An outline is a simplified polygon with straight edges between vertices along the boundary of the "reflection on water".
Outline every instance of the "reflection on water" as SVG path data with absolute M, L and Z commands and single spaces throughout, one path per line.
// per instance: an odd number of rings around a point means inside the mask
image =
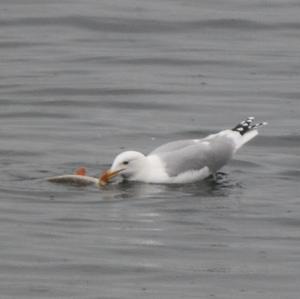
M 219 196 L 222 197 L 229 196 L 231 191 L 237 192 L 240 187 L 240 184 L 229 179 L 228 175 L 220 172 L 215 179 L 211 177 L 203 181 L 189 184 L 150 184 L 139 182 L 133 182 L 127 181 L 110 184 L 104 187 L 100 187 L 99 190 L 101 200 L 111 200 L 134 199 L 139 199 L 143 200 L 148 198 L 165 196 L 169 197 L 183 195 L 181 196 L 202 197 L 215 197 Z M 88 192 L 96 188 L 96 186 L 87 187 L 86 191 Z

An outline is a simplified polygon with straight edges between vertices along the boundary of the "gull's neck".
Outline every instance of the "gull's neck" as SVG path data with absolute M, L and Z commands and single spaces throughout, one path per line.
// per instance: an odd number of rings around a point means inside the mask
M 164 169 L 164 166 L 160 158 L 155 155 L 148 155 L 150 156 L 145 156 L 145 158 L 141 159 L 139 163 L 139 168 L 137 172 L 130 178 L 130 180 L 147 182 L 151 182 L 153 183 L 158 182 L 162 182 L 163 180 L 167 180 L 168 176 Z

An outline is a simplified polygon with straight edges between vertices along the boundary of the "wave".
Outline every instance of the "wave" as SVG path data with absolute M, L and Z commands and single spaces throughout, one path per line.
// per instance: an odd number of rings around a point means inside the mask
M 269 23 L 243 19 L 233 18 L 214 19 L 183 21 L 167 21 L 159 19 L 120 18 L 112 17 L 82 16 L 76 15 L 71 16 L 53 17 L 35 17 L 8 19 L 2 19 L 0 22 L 0 26 L 4 27 L 13 26 L 69 26 L 87 30 L 108 32 L 131 33 L 153 33 L 176 32 L 180 32 L 190 30 L 208 29 L 237 30 L 251 31 L 256 30 L 300 30 L 300 22 L 283 22 Z

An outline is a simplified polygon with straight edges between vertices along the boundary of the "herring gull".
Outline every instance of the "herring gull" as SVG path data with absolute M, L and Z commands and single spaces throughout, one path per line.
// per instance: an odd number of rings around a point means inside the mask
M 99 184 L 103 186 L 114 180 L 115 177 L 120 177 L 124 180 L 133 181 L 138 181 L 148 183 L 176 184 L 191 183 L 202 180 L 211 175 L 215 175 L 217 171 L 225 165 L 243 145 L 255 137 L 258 133 L 258 127 L 268 124 L 265 122 L 253 123 L 255 117 L 249 117 L 233 128 L 220 131 L 219 133 L 213 134 L 201 139 L 196 139 L 180 140 L 167 143 L 160 146 L 145 156 L 144 154 L 136 151 L 126 151 L 119 154 L 114 160 L 110 169 L 105 171 L 100 178 Z

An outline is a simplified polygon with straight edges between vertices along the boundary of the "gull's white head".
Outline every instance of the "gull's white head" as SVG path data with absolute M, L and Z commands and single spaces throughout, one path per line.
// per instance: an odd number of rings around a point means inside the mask
M 118 175 L 122 176 L 123 178 L 128 179 L 138 173 L 141 168 L 145 158 L 146 158 L 142 153 L 134 151 L 127 151 L 119 154 L 114 160 L 110 169 L 105 171 L 104 172 L 101 176 L 99 182 L 99 184 L 103 186 L 107 184 L 112 178 L 117 176 Z

